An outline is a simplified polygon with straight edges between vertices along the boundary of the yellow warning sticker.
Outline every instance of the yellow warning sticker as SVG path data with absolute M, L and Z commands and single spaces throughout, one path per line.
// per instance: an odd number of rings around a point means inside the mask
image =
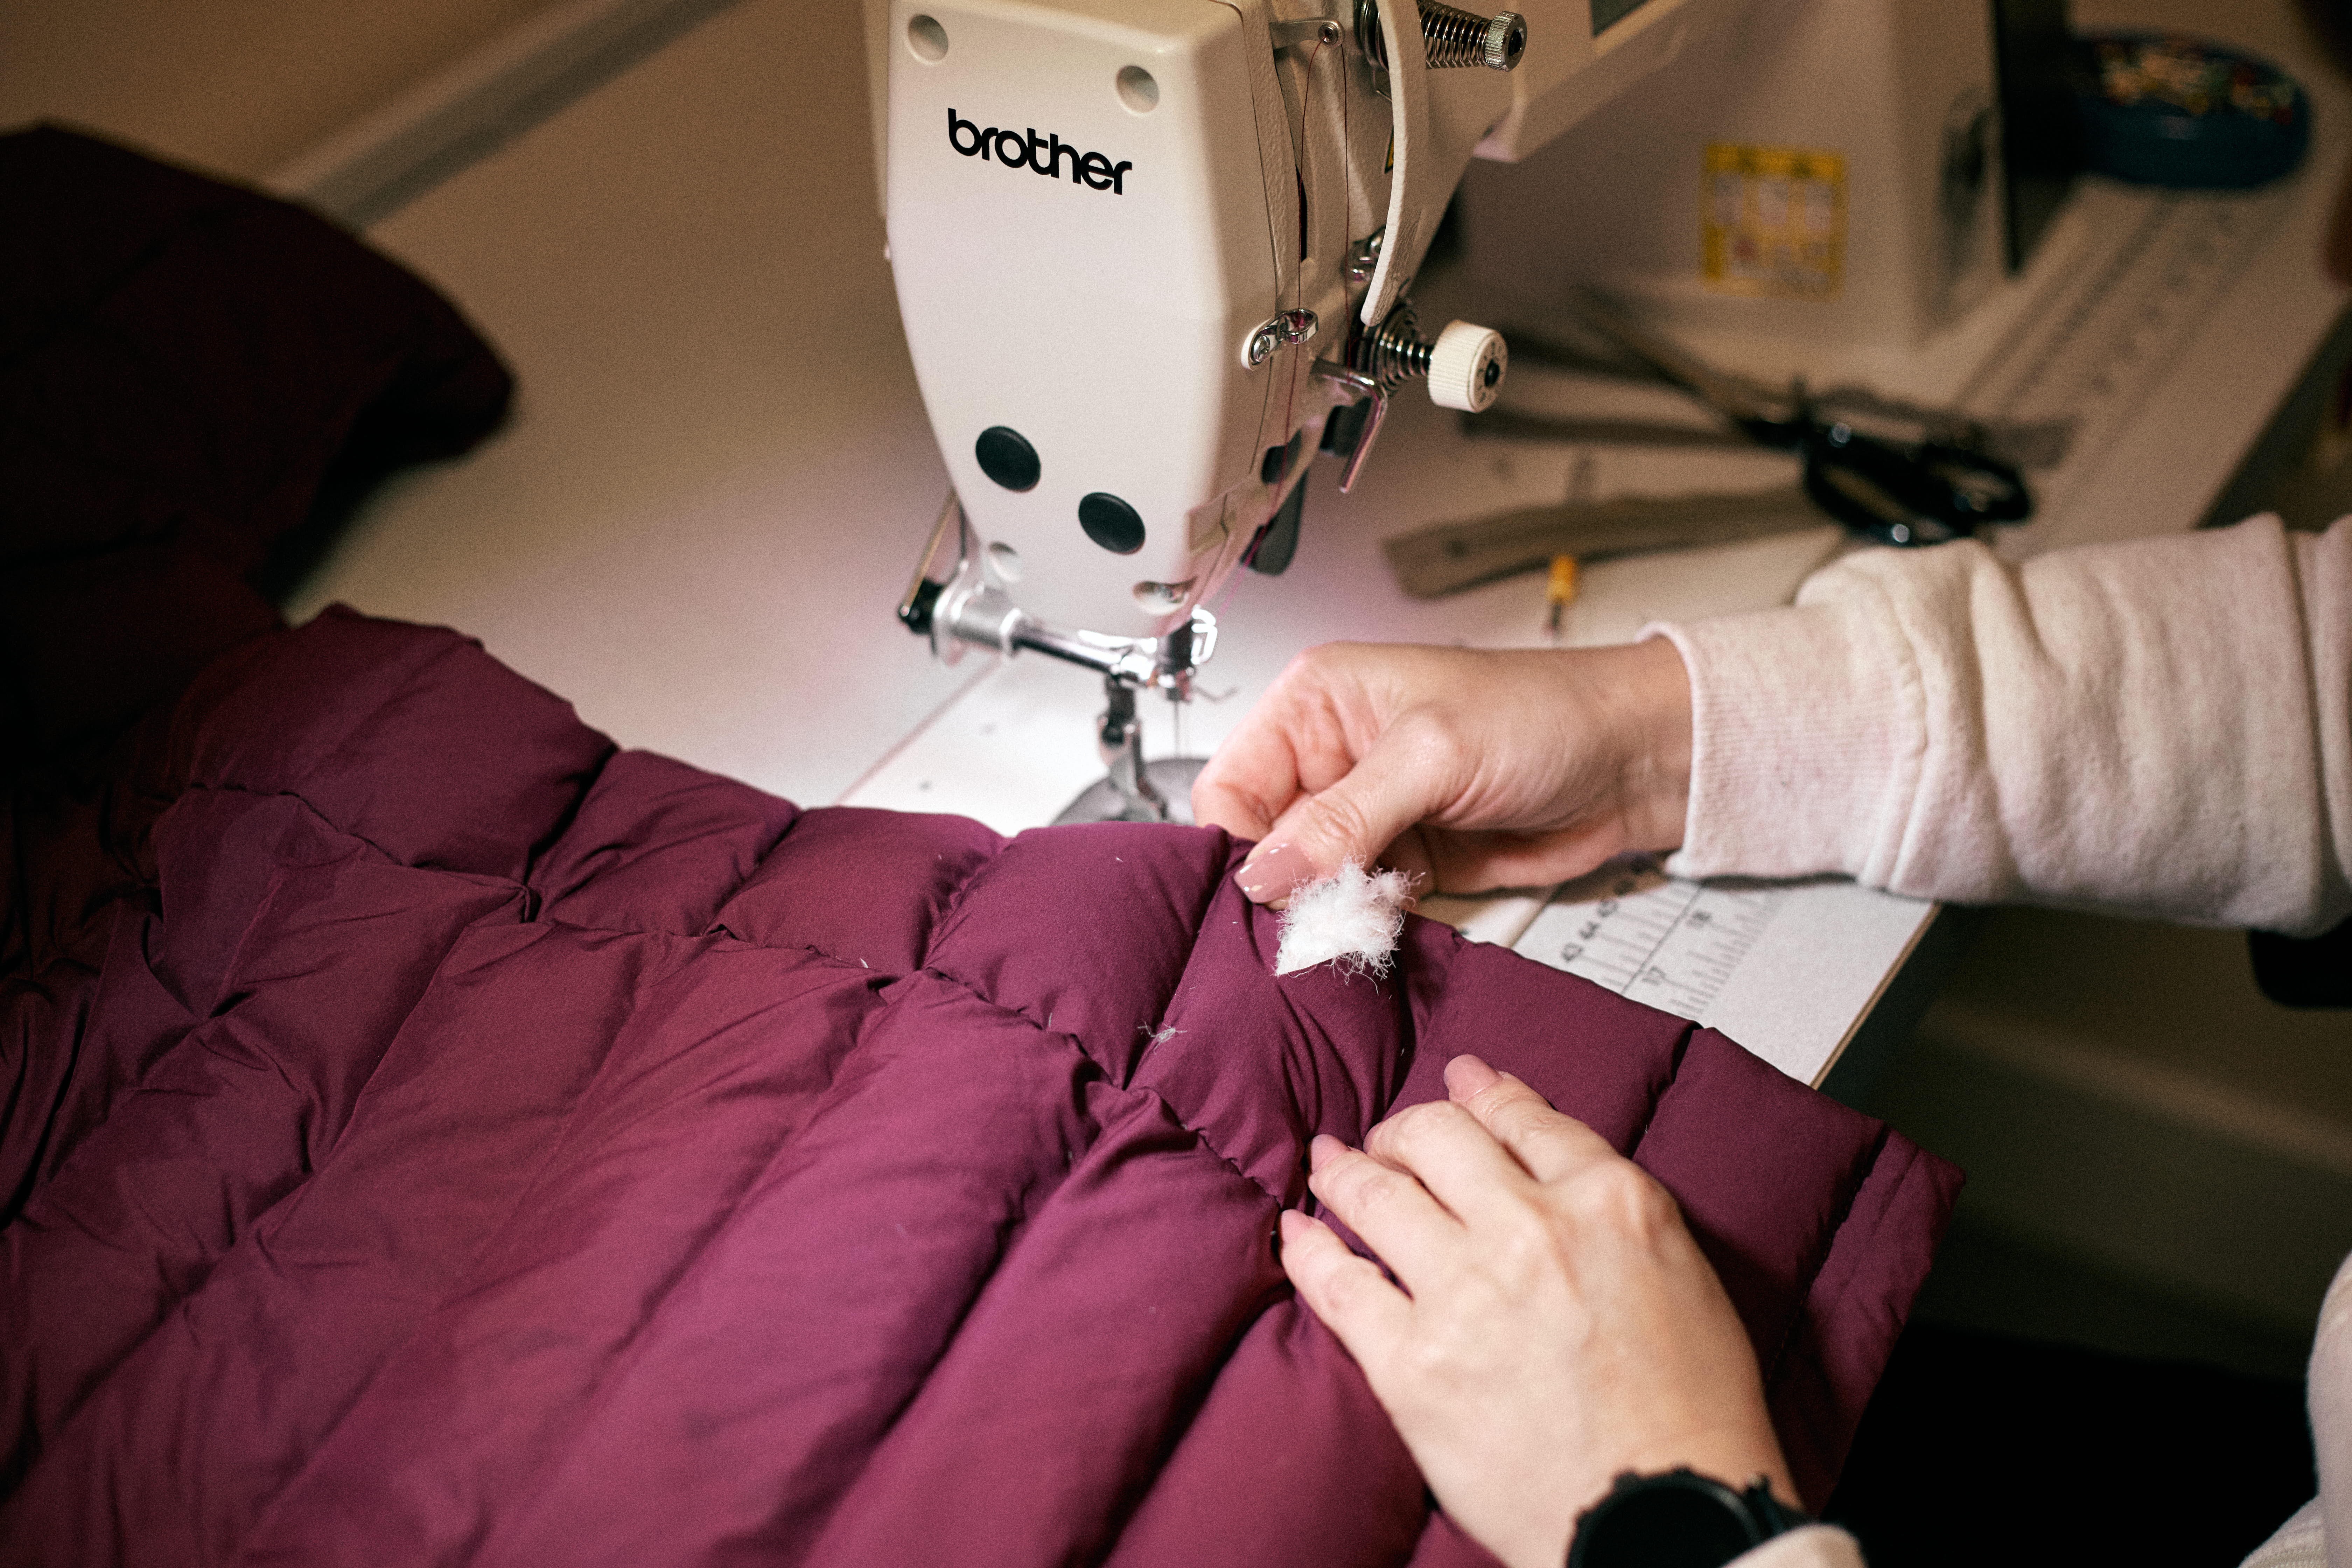
M 1819 150 L 1713 142 L 1704 151 L 1701 275 L 1708 289 L 1735 295 L 1827 300 L 1836 298 L 1842 282 L 1846 227 L 1846 168 L 1842 154 Z

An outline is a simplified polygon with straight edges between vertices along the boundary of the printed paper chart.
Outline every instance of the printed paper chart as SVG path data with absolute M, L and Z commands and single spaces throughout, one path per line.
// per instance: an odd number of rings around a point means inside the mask
M 1828 879 L 1795 882 L 1695 881 L 1672 876 L 1645 856 L 1615 863 L 1558 889 L 1513 937 L 1492 931 L 1523 955 L 1581 976 L 1629 997 L 1719 1030 L 1800 1081 L 1820 1084 L 1933 915 L 1934 906 Z
M 1644 858 L 1613 866 L 1560 889 L 1516 944 L 1517 952 L 1679 1016 L 1701 1021 L 1789 896 L 1789 888 L 1769 885 L 1708 885 L 1667 876 L 1654 861 Z

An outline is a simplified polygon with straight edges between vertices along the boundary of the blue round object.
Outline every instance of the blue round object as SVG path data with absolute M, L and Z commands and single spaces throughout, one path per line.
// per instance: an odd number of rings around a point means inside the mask
M 2128 182 L 2179 189 L 2246 189 L 2267 183 L 2296 169 L 2308 151 L 2310 110 L 2308 98 L 2291 77 L 2266 62 L 2185 35 L 2115 32 L 2085 35 L 2077 41 L 2084 77 L 2076 94 L 2083 169 Z

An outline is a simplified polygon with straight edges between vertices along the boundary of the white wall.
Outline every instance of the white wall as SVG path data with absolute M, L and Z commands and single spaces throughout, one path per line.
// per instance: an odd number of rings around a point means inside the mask
M 553 0 L 377 0 L 362 5 L 280 0 L 11 0 L 0 8 L 0 129 L 46 119 L 67 121 L 176 161 L 246 180 L 257 180 L 505 29 L 550 7 Z

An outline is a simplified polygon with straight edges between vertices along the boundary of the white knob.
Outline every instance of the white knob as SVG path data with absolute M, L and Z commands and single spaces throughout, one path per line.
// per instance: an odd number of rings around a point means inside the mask
M 1448 323 L 1432 348 L 1427 384 L 1430 397 L 1438 405 L 1472 413 L 1484 411 L 1496 401 L 1507 364 L 1507 351 L 1503 336 L 1492 330 L 1457 320 Z

